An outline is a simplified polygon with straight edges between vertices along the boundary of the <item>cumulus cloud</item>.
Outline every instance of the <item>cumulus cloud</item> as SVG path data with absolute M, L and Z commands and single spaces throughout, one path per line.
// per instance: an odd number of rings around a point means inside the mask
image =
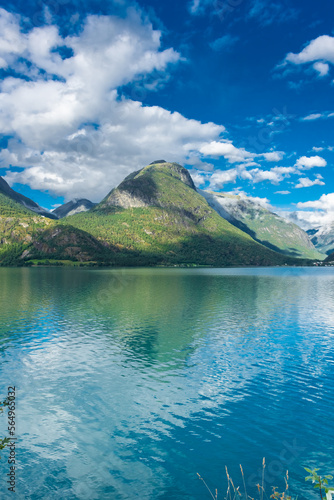
M 220 170 L 216 171 L 211 175 L 210 180 L 210 188 L 215 189 L 220 189 L 226 184 L 235 183 L 238 176 L 238 168 L 233 168 L 235 169 L 231 169 L 223 171 Z
M 296 169 L 293 167 L 277 167 L 277 166 L 269 170 L 263 170 L 259 168 L 256 168 L 248 171 L 244 170 L 240 175 L 242 179 L 252 181 L 250 182 L 257 183 L 267 181 L 272 184 L 277 185 L 292 174 L 296 173 Z
M 327 163 L 325 159 L 317 155 L 315 156 L 309 157 L 303 156 L 298 159 L 296 163 L 296 167 L 300 170 L 306 170 L 311 169 L 315 167 L 324 167 L 328 164 Z
M 330 193 L 328 194 L 323 194 L 319 199 L 319 200 L 312 201 L 302 202 L 297 203 L 297 208 L 303 209 L 308 208 L 320 210 L 332 214 L 333 219 L 334 221 L 334 193 Z
M 328 74 L 329 70 L 329 65 L 326 63 L 321 62 L 317 62 L 313 64 L 313 68 L 319 73 L 319 77 L 322 77 Z
M 295 188 L 301 188 L 310 187 L 316 185 L 325 185 L 325 183 L 319 178 L 312 180 L 306 177 L 302 177 L 304 178 L 300 178 L 298 184 L 295 185 Z
M 229 141 L 212 141 L 209 143 L 204 145 L 200 148 L 200 152 L 205 156 L 214 157 L 223 157 L 230 163 L 235 163 L 248 162 L 253 160 L 256 155 L 247 151 L 243 148 L 237 148 Z
M 107 16 L 89 16 L 80 34 L 62 38 L 56 26 L 46 26 L 23 33 L 20 28 L 20 18 L 1 9 L 0 14 L 0 55 L 3 61 L 2 66 L 13 68 L 21 77 L 9 76 L 2 81 L 0 89 L 0 124 L 2 133 L 12 137 L 0 156 L 3 167 L 18 166 L 25 170 L 18 172 L 7 171 L 6 180 L 11 183 L 17 182 L 27 184 L 34 189 L 47 190 L 53 194 L 65 196 L 67 200 L 80 195 L 98 201 L 130 172 L 140 168 L 157 158 L 197 165 L 201 164 L 200 147 L 220 139 L 224 126 L 188 119 L 176 112 L 172 113 L 158 106 L 145 106 L 138 101 L 120 97 L 118 89 L 125 84 L 139 82 L 141 87 L 145 86 L 148 78 L 160 78 L 168 73 L 170 66 L 182 61 L 181 55 L 171 48 L 161 49 L 161 32 L 154 29 L 148 20 L 143 18 L 138 10 L 130 9 L 126 18 Z M 67 47 L 69 56 L 62 57 L 59 47 Z
M 2 133 L 12 138 L 0 154 L 1 166 L 7 168 L 6 180 L 10 183 L 24 183 L 34 189 L 65 197 L 66 201 L 76 197 L 85 197 L 97 202 L 127 175 L 158 158 L 190 165 L 201 171 L 213 169 L 206 161 L 206 157 L 223 158 L 229 163 L 248 167 L 255 166 L 256 155 L 233 145 L 232 141 L 223 138 L 224 126 L 185 118 L 178 112 L 171 112 L 158 106 L 145 106 L 134 98 L 126 98 L 119 92 L 122 87 L 130 84 L 141 89 L 151 89 L 169 75 L 171 66 L 182 62 L 182 56 L 172 48 L 162 48 L 161 31 L 154 30 L 148 19 L 143 17 L 140 11 L 132 8 L 125 17 L 89 15 L 79 34 L 62 37 L 57 26 L 48 25 L 23 32 L 20 27 L 21 18 L 0 8 L 0 54 L 2 66 L 14 69 L 16 76 L 6 76 L 0 84 L 0 125 Z M 236 173 L 231 169 L 217 174 L 211 181 L 216 185 L 235 181 L 240 171 L 239 166 Z M 270 161 L 280 161 L 282 152 L 270 152 L 257 156 Z M 207 180 L 206 174 L 199 173 L 196 179 L 199 185 Z M 22 171 L 11 171 L 10 166 L 22 167 Z
M 311 229 L 316 229 L 322 226 L 334 225 L 334 193 L 330 193 L 328 194 L 323 194 L 319 199 L 314 201 L 300 202 L 296 205 L 297 210 L 293 212 L 286 212 L 282 211 L 278 214 L 301 226 L 304 230 Z
M 334 37 L 327 35 L 322 35 L 307 43 L 301 52 L 297 53 L 288 53 L 285 58 L 283 63 L 280 67 L 284 66 L 288 64 L 297 65 L 312 64 L 313 69 L 316 71 L 319 77 L 325 77 L 329 72 L 330 64 L 334 64 Z
M 268 170 L 262 169 L 258 167 L 251 169 L 247 169 L 247 164 L 238 164 L 235 168 L 224 171 L 217 171 L 212 175 L 207 176 L 206 180 L 210 180 L 210 185 L 212 189 L 221 189 L 225 185 L 231 183 L 235 183 L 237 179 L 240 179 L 255 184 L 262 182 L 268 182 L 274 185 L 278 185 L 283 181 L 293 175 L 300 173 L 298 169 L 294 166 L 287 167 L 281 166 L 276 166 Z
M 273 152 L 263 153 L 262 156 L 267 160 L 265 161 L 273 162 L 277 162 L 282 160 L 284 156 L 284 152 L 280 151 L 275 151 Z

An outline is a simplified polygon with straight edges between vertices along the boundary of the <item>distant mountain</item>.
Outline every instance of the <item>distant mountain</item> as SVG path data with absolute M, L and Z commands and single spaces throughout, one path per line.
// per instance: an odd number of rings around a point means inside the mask
M 307 231 L 310 237 L 312 242 L 317 249 L 321 252 L 325 254 L 330 255 L 334 250 L 334 220 L 332 223 L 325 225 L 317 229 L 312 229 Z
M 280 253 L 294 257 L 317 259 L 323 259 L 324 255 L 317 251 L 306 232 L 302 230 L 299 226 L 288 221 L 260 205 L 257 201 L 245 196 L 235 195 L 231 195 L 224 193 L 215 193 L 208 191 L 199 191 L 208 202 L 211 207 L 225 219 L 235 226 L 248 234 L 256 241 L 267 247 Z
M 94 207 L 96 204 L 86 199 L 74 199 L 65 204 L 58 207 L 51 212 L 59 219 L 78 213 L 87 211 Z
M 324 262 L 334 262 L 334 252 L 332 252 L 332 253 L 328 255 Z
M 0 177 L 0 193 L 8 197 L 12 200 L 18 203 L 28 209 L 38 214 L 52 219 L 57 218 L 53 214 L 39 206 L 37 203 L 21 194 L 14 191 L 2 177 Z
M 121 254 L 115 255 L 116 263 L 126 263 L 136 265 L 151 265 L 155 264 L 172 265 L 214 265 L 218 266 L 247 265 L 272 265 L 298 262 L 295 260 L 277 253 L 256 242 L 247 234 L 224 219 L 213 210 L 202 195 L 197 192 L 189 172 L 179 164 L 159 160 L 127 176 L 121 184 L 110 192 L 101 203 L 89 211 L 62 219 L 61 224 L 69 224 L 91 234 L 99 240 L 117 247 Z

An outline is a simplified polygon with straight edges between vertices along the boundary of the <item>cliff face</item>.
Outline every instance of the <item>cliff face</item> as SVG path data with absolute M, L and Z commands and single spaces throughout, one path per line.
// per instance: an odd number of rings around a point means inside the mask
M 175 201 L 173 195 L 169 190 L 168 182 L 171 178 L 180 181 L 195 191 L 196 189 L 189 172 L 183 167 L 176 163 L 168 163 L 163 160 L 159 160 L 151 164 L 139 171 L 133 173 L 126 177 L 122 183 L 117 188 L 113 189 L 101 203 L 98 207 L 117 206 L 125 208 L 133 208 L 154 206 L 167 207 Z

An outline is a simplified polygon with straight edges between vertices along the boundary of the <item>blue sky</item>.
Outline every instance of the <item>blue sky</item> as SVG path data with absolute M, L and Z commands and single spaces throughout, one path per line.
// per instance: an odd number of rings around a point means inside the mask
M 28 0 L 0 4 L 1 140 L 0 173 L 14 188 L 48 208 L 78 196 L 99 201 L 129 173 L 157 159 L 179 162 L 189 168 L 196 184 L 202 188 L 251 195 L 280 212 L 297 212 L 302 224 L 311 225 L 334 220 L 334 141 L 333 136 L 334 114 L 334 3 L 330 0 L 315 3 L 310 1 L 219 0 L 157 1 L 126 2 L 119 0 L 112 2 L 56 0 L 36 3 Z

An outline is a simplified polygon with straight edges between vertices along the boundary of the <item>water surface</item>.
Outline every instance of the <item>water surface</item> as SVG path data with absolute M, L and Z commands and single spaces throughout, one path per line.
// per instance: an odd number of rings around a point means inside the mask
M 260 479 L 262 457 L 267 457 L 265 484 L 284 487 L 283 476 L 288 467 L 293 490 L 301 498 L 317 498 L 305 484 L 303 466 L 320 466 L 324 473 L 334 473 L 334 426 L 333 421 L 334 383 L 334 268 L 214 269 L 142 269 L 108 270 L 25 268 L 21 269 L 0 269 L 0 396 L 5 397 L 8 384 L 17 388 L 17 471 L 16 498 L 45 499 L 177 500 L 210 498 L 196 474 L 200 473 L 213 490 L 217 487 L 222 499 L 226 491 L 225 464 L 237 484 L 241 484 L 239 464 L 243 465 L 249 492 L 255 496 L 254 486 Z M 3 451 L 0 467 L 2 498 L 14 498 L 6 492 L 7 454 Z M 7 415 L 0 417 L 0 431 L 5 434 Z

